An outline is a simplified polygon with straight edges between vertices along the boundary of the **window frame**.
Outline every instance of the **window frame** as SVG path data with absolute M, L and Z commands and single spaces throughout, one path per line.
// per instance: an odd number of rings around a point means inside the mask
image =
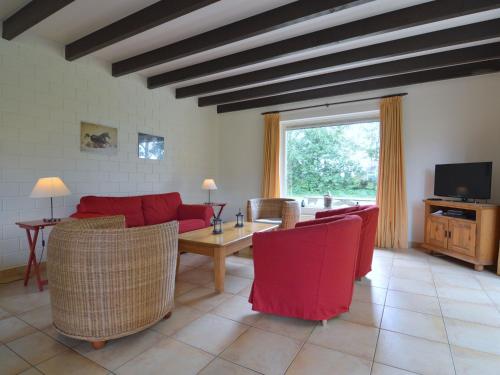
M 280 155 L 279 159 L 280 177 L 280 197 L 288 198 L 286 187 L 287 166 L 286 163 L 287 158 L 286 141 L 286 132 L 292 130 L 308 129 L 312 128 L 353 125 L 370 122 L 379 122 L 379 130 L 380 128 L 381 124 L 379 111 L 370 111 L 370 115 L 368 117 L 356 116 L 358 114 L 353 114 L 350 116 L 335 119 L 333 115 L 331 121 L 319 120 L 318 123 L 308 123 L 310 119 L 303 119 L 303 123 L 299 120 L 280 121 Z M 318 211 L 322 211 L 322 208 L 308 207 L 302 207 L 302 214 L 313 214 Z

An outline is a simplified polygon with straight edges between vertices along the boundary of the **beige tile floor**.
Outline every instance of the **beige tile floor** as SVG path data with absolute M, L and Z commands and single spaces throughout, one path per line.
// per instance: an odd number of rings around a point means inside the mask
M 38 292 L 32 281 L 26 289 L 20 281 L 0 286 L 0 374 L 194 374 L 213 375 L 238 374 L 308 374 L 351 375 L 458 374 L 483 375 L 500 373 L 500 278 L 489 271 L 475 272 L 468 266 L 445 257 L 431 256 L 417 250 L 399 251 L 376 250 L 373 263 L 373 272 L 357 283 L 350 312 L 329 321 L 326 327 L 313 322 L 267 315 L 252 311 L 248 300 L 253 274 L 252 259 L 231 256 L 227 261 L 226 293 L 214 294 L 210 258 L 185 253 L 181 258 L 182 271 L 176 286 L 176 306 L 170 319 L 159 323 L 144 332 L 108 343 L 104 349 L 95 352 L 87 343 L 58 335 L 52 326 L 48 289 L 42 293 Z

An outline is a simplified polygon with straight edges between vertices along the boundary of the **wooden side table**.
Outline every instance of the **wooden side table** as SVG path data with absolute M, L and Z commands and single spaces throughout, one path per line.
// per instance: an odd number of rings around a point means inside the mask
M 46 227 L 50 227 L 66 221 L 71 220 L 72 219 L 63 219 L 56 222 L 48 222 L 41 220 L 30 221 L 20 222 L 15 222 L 20 228 L 25 229 L 28 241 L 29 247 L 29 258 L 28 263 L 26 266 L 24 277 L 24 286 L 27 286 L 30 277 L 32 264 L 36 278 L 37 285 L 40 291 L 43 291 L 43 286 L 48 284 L 48 280 L 42 280 L 40 268 L 40 265 L 37 260 L 36 253 L 36 246 L 38 239 L 39 232 Z

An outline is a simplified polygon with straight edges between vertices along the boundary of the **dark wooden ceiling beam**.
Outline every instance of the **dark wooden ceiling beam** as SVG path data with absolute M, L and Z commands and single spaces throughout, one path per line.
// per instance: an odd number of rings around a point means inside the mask
M 219 1 L 220 0 L 189 0 L 179 1 L 163 0 L 155 3 L 96 31 L 89 34 L 65 46 L 65 55 L 67 60 L 71 61 L 128 38 L 172 20 Z
M 437 53 L 383 63 L 323 74 L 257 87 L 199 98 L 198 103 L 201 107 L 205 106 L 239 101 L 313 88 L 382 77 L 436 68 L 500 58 L 500 43 L 492 43 L 483 45 Z
M 217 106 L 217 113 L 223 113 L 270 106 L 303 101 L 343 95 L 397 87 L 422 83 L 463 77 L 475 75 L 491 73 L 500 71 L 500 59 L 492 60 L 429 70 L 362 81 L 352 83 L 309 90 L 245 101 L 226 104 Z
M 196 78 L 228 70 L 263 62 L 297 52 L 335 43 L 362 38 L 388 32 L 396 31 L 411 27 L 466 15 L 496 8 L 500 8 L 500 0 L 437 0 L 426 3 L 336 26 L 318 31 L 262 46 L 183 68 L 153 76 L 148 79 L 148 88 L 155 88 L 172 83 L 189 79 Z
M 181 98 L 230 89 L 252 84 L 256 84 L 297 74 L 353 63 L 382 58 L 392 57 L 466 43 L 475 42 L 492 38 L 500 37 L 500 19 L 478 23 L 406 38 L 326 55 L 268 68 L 193 85 L 183 87 L 176 89 L 176 97 Z
M 25 31 L 29 29 L 74 1 L 74 0 L 33 0 L 4 21 L 2 27 L 2 36 L 4 39 L 11 40 Z
M 112 67 L 113 75 L 118 76 L 131 73 L 174 60 L 248 38 L 330 13 L 373 0 L 311 0 L 307 1 L 296 1 L 268 11 L 209 31 L 151 51 L 114 63 Z

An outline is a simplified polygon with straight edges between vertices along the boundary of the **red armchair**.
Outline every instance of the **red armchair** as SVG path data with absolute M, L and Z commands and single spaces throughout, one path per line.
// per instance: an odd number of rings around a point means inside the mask
M 375 205 L 367 205 L 365 206 L 357 206 L 318 212 L 316 214 L 316 219 L 327 218 L 332 216 L 345 215 L 356 215 L 360 217 L 363 222 L 362 226 L 356 271 L 356 278 L 358 279 L 364 276 L 371 271 L 371 267 L 375 244 L 375 239 L 378 222 L 379 208 Z
M 293 229 L 271 232 L 257 233 L 253 234 L 253 249 L 255 276 L 249 300 L 255 311 L 310 320 L 326 320 L 348 311 L 352 298 L 357 252 L 362 221 L 358 216 L 345 216 L 329 222 L 317 224 L 314 220 Z

